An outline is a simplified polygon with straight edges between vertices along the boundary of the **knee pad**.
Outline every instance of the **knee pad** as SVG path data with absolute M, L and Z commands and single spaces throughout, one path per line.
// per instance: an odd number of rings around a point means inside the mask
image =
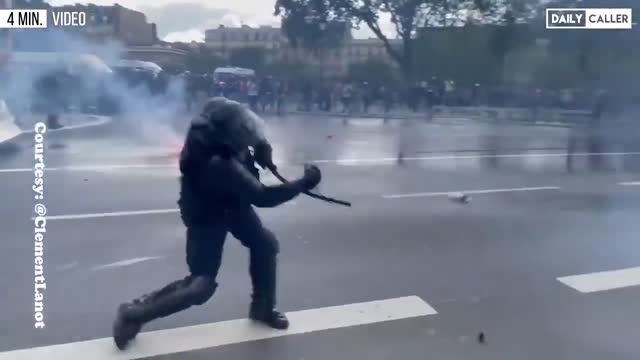
M 194 305 L 201 305 L 208 301 L 212 297 L 215 292 L 217 288 L 217 284 L 213 278 L 206 276 L 197 276 L 192 279 L 190 286 L 190 297 Z

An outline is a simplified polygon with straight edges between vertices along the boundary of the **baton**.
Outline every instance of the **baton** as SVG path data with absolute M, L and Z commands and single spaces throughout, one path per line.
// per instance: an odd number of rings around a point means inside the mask
M 331 203 L 349 207 L 351 207 L 351 203 L 346 201 L 340 200 L 334 198 L 328 197 L 318 194 L 312 193 L 308 191 L 303 191 L 304 194 L 311 197 Z M 271 165 L 267 167 L 273 174 L 277 179 L 283 183 L 288 183 L 288 181 L 280 174 L 275 165 Z

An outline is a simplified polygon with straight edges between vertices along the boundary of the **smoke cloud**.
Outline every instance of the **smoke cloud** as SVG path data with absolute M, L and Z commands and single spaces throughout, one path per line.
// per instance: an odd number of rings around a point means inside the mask
M 177 142 L 179 138 L 174 128 L 177 119 L 184 118 L 185 85 L 182 78 L 161 73 L 152 82 L 165 91 L 160 91 L 143 83 L 135 85 L 125 80 L 111 69 L 125 56 L 125 47 L 116 42 L 97 43 L 88 41 L 76 35 L 57 30 L 36 31 L 30 30 L 15 33 L 15 47 L 10 61 L 2 71 L 0 97 L 4 98 L 17 119 L 33 113 L 43 113 L 75 111 L 114 115 L 114 119 L 129 134 L 146 143 L 158 143 Z

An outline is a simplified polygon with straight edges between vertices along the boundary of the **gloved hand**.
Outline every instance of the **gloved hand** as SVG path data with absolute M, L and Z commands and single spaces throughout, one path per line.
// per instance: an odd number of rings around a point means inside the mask
M 257 164 L 264 169 L 268 169 L 275 166 L 272 159 L 272 146 L 268 143 L 264 142 L 264 143 L 259 144 L 254 147 L 254 157 Z
M 301 180 L 302 185 L 306 191 L 310 190 L 316 187 L 321 181 L 322 177 L 320 169 L 316 165 L 306 164 L 304 168 L 304 174 Z

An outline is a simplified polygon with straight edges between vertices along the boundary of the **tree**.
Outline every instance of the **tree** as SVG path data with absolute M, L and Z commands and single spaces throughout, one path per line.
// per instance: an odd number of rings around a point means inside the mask
M 211 73 L 218 67 L 224 64 L 224 62 L 222 58 L 210 52 L 203 48 L 199 50 L 194 50 L 190 51 L 186 56 L 185 63 L 186 70 L 198 74 Z
M 307 80 L 314 77 L 313 69 L 309 67 L 309 65 L 303 62 L 297 61 L 289 61 L 285 62 L 277 61 L 269 63 L 265 69 L 265 72 L 275 77 L 275 78 L 290 81 Z
M 375 86 L 392 84 L 395 82 L 396 78 L 395 70 L 389 63 L 377 60 L 368 60 L 368 61 L 350 64 L 348 70 L 348 78 L 352 81 L 361 83 L 366 81 Z
M 246 68 L 254 70 L 258 73 L 263 71 L 266 65 L 267 61 L 267 54 L 265 48 L 255 47 L 246 47 L 242 48 L 235 49 L 230 53 L 229 60 L 231 66 Z
M 276 7 L 276 15 L 282 15 L 282 30 L 292 46 L 296 48 L 303 48 L 315 52 L 325 49 L 335 48 L 340 46 L 350 36 L 350 25 L 346 22 L 333 19 L 318 14 L 327 14 L 330 10 L 327 3 L 323 1 L 309 0 L 281 0 Z
M 415 58 L 414 63 L 422 65 L 416 68 L 414 72 L 416 79 L 429 80 L 434 76 L 440 79 L 447 79 L 454 80 L 457 84 L 471 85 L 475 83 L 487 84 L 493 82 L 495 78 L 495 64 L 489 50 L 489 38 L 493 27 L 469 24 L 462 27 L 440 28 L 424 28 L 415 42 Z
M 304 17 L 313 23 L 319 23 L 339 20 L 356 25 L 363 23 L 370 29 L 383 44 L 388 54 L 399 66 L 406 80 L 412 80 L 414 68 L 413 60 L 414 46 L 414 40 L 418 29 L 424 26 L 449 26 L 463 23 L 468 19 L 470 11 L 481 10 L 481 0 L 278 0 L 276 4 L 276 15 L 283 14 L 284 19 L 301 17 L 304 13 Z M 381 16 L 388 16 L 394 25 L 396 32 L 403 45 L 399 48 L 394 46 L 387 35 L 382 30 L 380 23 Z M 310 10 L 306 12 L 299 10 L 306 6 Z M 503 0 L 483 0 L 500 2 Z

